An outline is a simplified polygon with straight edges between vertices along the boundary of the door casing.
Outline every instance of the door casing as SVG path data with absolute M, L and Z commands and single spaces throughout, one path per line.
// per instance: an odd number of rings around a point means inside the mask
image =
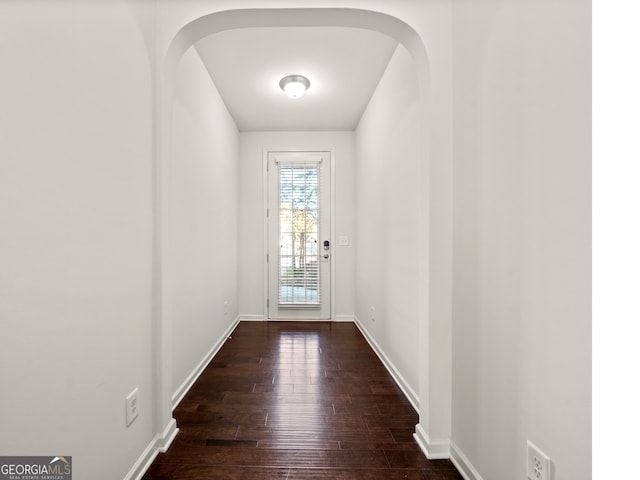
M 267 260 L 269 252 L 269 219 L 267 216 L 267 210 L 269 206 L 269 192 L 268 188 L 269 176 L 267 169 L 270 152 L 299 152 L 305 154 L 319 152 L 329 152 L 330 182 L 330 240 L 331 244 L 330 267 L 330 320 L 334 321 L 335 315 L 335 299 L 336 289 L 335 274 L 336 248 L 335 215 L 336 208 L 335 201 L 335 147 L 289 147 L 264 147 L 263 152 L 263 244 L 263 320 L 269 320 L 269 309 L 268 305 L 269 291 L 269 264 Z M 321 319 L 317 321 L 326 321 L 326 319 Z M 307 319 L 311 322 L 315 319 Z

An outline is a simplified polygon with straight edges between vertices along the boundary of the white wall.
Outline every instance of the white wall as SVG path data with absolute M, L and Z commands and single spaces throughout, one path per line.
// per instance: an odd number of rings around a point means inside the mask
M 553 459 L 556 480 L 591 479 L 591 473 L 590 159 L 590 44 L 590 1 L 532 1 L 454 1 L 454 192 L 454 351 L 453 430 L 454 456 L 463 455 L 483 479 L 508 480 L 525 477 L 526 440 L 530 440 Z
M 153 28 L 151 2 L 115 0 L 48 2 L 34 0 L 0 2 L 0 136 L 0 256 L 0 319 L 4 345 L 0 352 L 0 380 L 10 387 L 0 397 L 3 424 L 0 453 L 40 454 L 51 449 L 72 454 L 78 478 L 121 478 L 156 433 L 151 426 L 152 338 L 167 335 L 151 328 L 151 140 L 152 86 L 149 58 L 156 32 L 163 48 L 184 23 L 216 9 L 239 8 L 237 0 L 174 2 L 159 2 L 168 9 L 157 32 Z M 418 32 L 429 55 L 429 112 L 436 112 L 428 146 L 431 180 L 444 191 L 431 194 L 431 227 L 439 212 L 446 227 L 448 184 L 433 179 L 446 178 L 451 144 L 455 146 L 454 385 L 453 420 L 454 458 L 476 469 L 485 480 L 523 477 L 525 439 L 538 443 L 554 460 L 557 479 L 590 478 L 590 248 L 589 239 L 590 9 L 588 1 L 539 2 L 487 0 L 454 2 L 452 37 L 449 0 L 377 2 L 375 8 L 404 20 Z M 189 211 L 190 202 L 215 196 L 196 174 L 208 152 L 221 158 L 235 153 L 225 140 L 206 146 L 200 123 L 221 121 L 225 132 L 234 136 L 229 121 L 209 118 L 194 105 L 190 87 L 217 101 L 200 75 L 176 97 L 176 151 L 190 166 L 169 179 L 167 205 L 175 223 L 173 255 L 182 254 L 184 245 L 202 247 L 215 228 L 200 217 L 210 213 L 227 226 L 234 212 Z M 433 370 L 448 360 L 447 281 L 432 282 L 430 305 L 441 302 L 443 313 L 420 318 L 423 351 L 429 346 L 429 362 L 404 368 L 410 350 L 398 352 L 400 329 L 391 332 L 394 345 L 384 349 L 413 386 L 412 369 L 419 368 L 420 393 L 430 389 L 420 424 L 437 422 L 447 438 L 447 368 L 439 370 L 444 380 L 434 382 Z M 354 204 L 355 159 L 353 133 L 242 134 L 241 173 L 254 181 L 241 187 L 242 198 L 237 211 L 243 226 L 261 204 L 261 177 L 252 162 L 262 162 L 262 146 L 302 143 L 344 145 L 353 159 L 347 173 L 337 173 L 338 189 L 346 188 L 341 205 Z M 252 304 L 249 291 L 262 291 L 262 271 L 251 271 L 251 255 L 262 253 L 240 227 L 238 285 L 248 293 L 229 312 L 262 313 L 262 304 Z M 186 277 L 197 289 L 216 281 L 208 264 L 187 269 L 175 262 L 173 278 Z M 198 310 L 186 312 L 198 331 L 217 335 L 203 312 L 221 313 L 220 297 L 208 305 L 199 295 Z M 124 428 L 123 397 L 136 386 L 140 388 L 141 415 L 129 429 Z M 355 228 L 355 209 L 338 210 L 338 232 L 365 243 Z M 315 1 L 304 6 L 373 8 L 371 0 Z M 187 306 L 187 292 L 170 283 L 172 314 Z M 345 250 L 341 284 L 347 290 L 353 277 L 353 250 Z M 432 240 L 430 262 L 446 277 L 446 244 L 438 256 Z M 345 289 L 336 314 L 345 315 L 357 311 Z M 173 370 L 175 384 L 200 355 L 202 350 Z M 451 84 L 454 90 L 455 137 L 451 142 Z M 299 7 L 293 0 L 274 0 L 269 7 Z M 100 470 L 103 451 L 110 451 L 110 470 Z M 241 8 L 264 7 L 262 0 L 245 0 Z M 454 51 L 454 82 L 450 82 L 451 38 Z M 393 268 L 405 262 L 391 256 L 386 263 Z M 389 287 L 385 292 L 397 299 L 404 294 Z M 447 238 L 447 228 L 437 228 L 440 241 Z M 386 315 L 392 303 L 384 297 Z M 232 168 L 225 158 L 220 168 Z
M 3 388 L 0 397 L 0 455 L 72 455 L 75 479 L 111 480 L 123 477 L 152 439 L 152 334 L 151 327 L 152 197 L 151 186 L 152 78 L 147 39 L 154 36 L 141 28 L 140 19 L 153 18 L 149 2 L 97 1 L 76 2 L 0 1 L 0 307 L 0 382 Z M 139 387 L 139 416 L 129 428 L 125 428 L 125 395 Z
M 238 207 L 238 130 L 218 93 L 195 48 L 191 48 L 184 55 L 177 71 L 173 109 L 172 155 L 164 171 L 164 201 L 165 281 L 164 302 L 172 327 L 172 392 L 176 392 L 238 316 L 237 278 Z M 224 301 L 228 301 L 227 314 L 224 308 Z
M 399 44 L 356 130 L 357 147 L 356 214 L 357 219 L 356 266 L 356 315 L 358 320 L 382 350 L 412 390 L 417 393 L 419 389 L 418 333 L 419 269 L 416 255 L 427 246 L 419 232 L 418 219 L 422 185 L 420 177 L 420 155 L 418 86 L 415 67 L 412 58 L 403 46 Z M 375 319 L 372 318 L 371 307 L 375 307 Z
M 355 262 L 353 241 L 355 232 L 355 137 L 353 132 L 241 132 L 240 137 L 240 146 L 239 187 L 240 191 L 239 236 L 239 300 L 241 316 L 248 318 L 262 318 L 264 313 L 264 207 L 263 202 L 264 184 L 263 150 L 270 147 L 282 148 L 323 149 L 335 148 L 335 212 L 336 239 L 341 235 L 348 235 L 352 241 L 349 246 L 333 246 L 336 285 L 335 318 L 354 317 L 354 274 Z

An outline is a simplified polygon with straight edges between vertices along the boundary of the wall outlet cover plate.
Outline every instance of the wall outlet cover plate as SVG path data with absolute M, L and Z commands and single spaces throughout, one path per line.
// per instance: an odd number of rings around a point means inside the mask
M 138 414 L 138 388 L 135 388 L 126 398 L 126 427 L 130 426 L 133 421 L 137 418 Z
M 527 441 L 527 480 L 552 480 L 551 473 L 551 462 L 550 458 L 534 445 L 531 442 Z

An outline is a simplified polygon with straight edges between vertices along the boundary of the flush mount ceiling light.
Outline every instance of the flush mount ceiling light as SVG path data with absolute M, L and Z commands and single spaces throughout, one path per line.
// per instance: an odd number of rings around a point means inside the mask
M 298 98 L 302 96 L 310 86 L 310 81 L 305 77 L 301 75 L 293 74 L 295 75 L 288 75 L 282 78 L 279 83 L 280 87 L 286 94 L 288 96 L 292 98 Z

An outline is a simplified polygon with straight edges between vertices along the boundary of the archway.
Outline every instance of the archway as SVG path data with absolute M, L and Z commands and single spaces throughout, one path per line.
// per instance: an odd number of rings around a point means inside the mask
M 449 458 L 450 394 L 446 387 L 451 381 L 450 362 L 439 362 L 434 358 L 432 345 L 443 337 L 434 334 L 431 319 L 433 291 L 445 292 L 444 304 L 450 285 L 435 289 L 431 267 L 437 243 L 432 241 L 431 212 L 440 207 L 432 199 L 431 187 L 434 181 L 431 174 L 432 158 L 430 139 L 434 118 L 429 108 L 431 91 L 429 60 L 424 43 L 416 31 L 406 23 L 392 16 L 375 11 L 343 8 L 335 9 L 302 8 L 298 9 L 273 9 L 227 10 L 202 16 L 185 25 L 175 36 L 166 53 L 156 96 L 154 177 L 154 317 L 155 413 L 154 418 L 157 432 L 163 432 L 166 438 L 176 427 L 171 415 L 170 371 L 172 363 L 170 349 L 171 326 L 163 314 L 162 195 L 162 166 L 170 162 L 173 83 L 180 59 L 189 48 L 202 38 L 225 30 L 253 27 L 320 27 L 324 26 L 362 28 L 382 33 L 398 40 L 412 55 L 419 80 L 419 91 L 421 146 L 421 179 L 423 184 L 431 186 L 423 191 L 417 221 L 426 243 L 418 254 L 420 303 L 418 314 L 420 320 L 419 344 L 420 380 L 419 390 L 420 406 L 420 422 L 416 427 L 416 439 L 429 458 Z M 438 356 L 450 356 L 450 347 L 438 350 Z M 439 402 L 432 402 L 435 393 L 443 384 L 445 392 L 439 391 Z M 448 260 L 444 248 L 444 268 Z M 449 206 L 444 205 L 444 218 Z

